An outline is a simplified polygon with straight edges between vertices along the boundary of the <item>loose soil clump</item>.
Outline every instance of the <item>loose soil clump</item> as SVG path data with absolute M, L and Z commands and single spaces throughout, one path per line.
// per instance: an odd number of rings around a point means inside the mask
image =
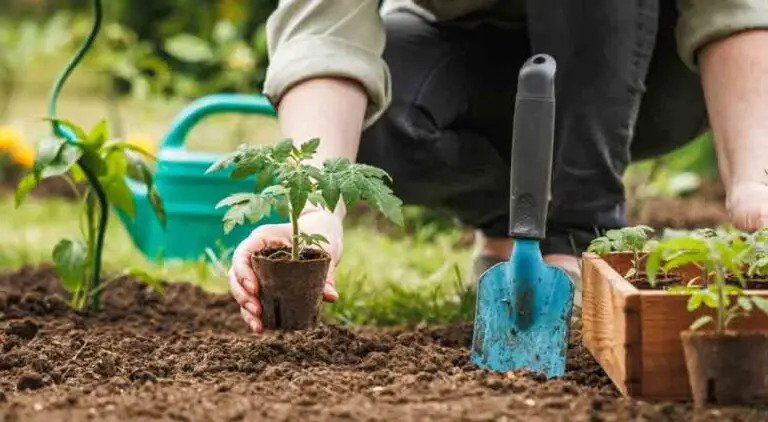
M 581 345 L 579 321 L 575 321 L 569 346 L 567 374 L 561 379 L 549 380 L 531 373 L 493 374 L 476 368 L 468 361 L 472 324 L 402 328 L 347 328 L 328 324 L 300 332 L 279 332 L 257 336 L 248 332 L 234 301 L 226 295 L 213 295 L 185 283 L 167 285 L 166 297 L 160 296 L 130 279 L 112 285 L 102 296 L 103 312 L 98 315 L 69 311 L 50 268 L 27 269 L 0 277 L 0 326 L 3 330 L 0 365 L 0 419 L 9 421 L 162 420 L 174 421 L 333 420 L 480 420 L 561 421 L 690 420 L 694 412 L 689 404 L 635 402 L 619 397 L 606 375 Z M 722 409 L 705 410 L 696 416 L 698 421 L 768 421 L 768 409 Z

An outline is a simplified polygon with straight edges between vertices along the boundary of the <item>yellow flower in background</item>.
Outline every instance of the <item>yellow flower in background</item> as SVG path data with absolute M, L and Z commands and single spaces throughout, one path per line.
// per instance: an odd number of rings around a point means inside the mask
M 153 138 L 146 134 L 140 133 L 132 134 L 126 137 L 125 141 L 129 144 L 139 148 L 146 152 L 150 154 L 154 154 L 157 146 Z
M 10 150 L 10 154 L 13 161 L 22 166 L 26 168 L 30 168 L 33 166 L 35 158 L 35 149 L 31 146 L 24 142 L 19 142 L 11 146 Z
M 10 150 L 12 146 L 23 142 L 23 135 L 20 129 L 9 125 L 4 126 L 0 126 L 0 151 L 6 151 Z
M 30 168 L 34 165 L 35 149 L 26 143 L 21 130 L 12 126 L 0 126 L 0 152 L 4 151 L 10 154 L 11 159 L 17 164 L 26 168 Z

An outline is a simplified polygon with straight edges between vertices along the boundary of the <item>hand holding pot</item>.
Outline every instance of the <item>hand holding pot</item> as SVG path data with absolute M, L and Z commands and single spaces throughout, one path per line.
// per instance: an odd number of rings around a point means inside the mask
M 252 267 L 251 257 L 257 252 L 267 248 L 289 247 L 291 243 L 292 226 L 288 223 L 260 226 L 238 245 L 234 253 L 232 264 L 229 274 L 230 292 L 241 308 L 241 314 L 244 320 L 254 332 L 259 333 L 264 331 L 261 318 L 262 308 L 259 298 L 260 282 Z M 327 211 L 318 209 L 307 209 L 299 220 L 301 231 L 310 234 L 321 234 L 329 241 L 329 245 L 323 245 L 323 249 L 331 255 L 331 263 L 324 290 L 323 299 L 327 302 L 335 302 L 339 294 L 335 291 L 333 278 L 335 267 L 341 255 L 343 230 L 339 217 Z
M 764 228 L 768 228 L 768 185 L 758 182 L 743 182 L 735 184 L 728 192 L 727 207 L 732 222 L 736 228 L 747 231 L 756 231 Z

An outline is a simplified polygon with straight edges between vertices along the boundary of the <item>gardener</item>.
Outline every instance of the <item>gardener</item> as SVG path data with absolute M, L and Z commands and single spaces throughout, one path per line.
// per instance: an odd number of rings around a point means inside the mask
M 694 138 L 709 123 L 715 136 L 720 172 L 727 191 L 727 208 L 736 227 L 749 230 L 768 226 L 768 189 L 765 171 L 768 159 L 768 30 L 768 3 L 760 0 L 679 0 L 679 14 L 672 1 L 558 0 L 455 0 L 388 0 L 379 11 L 375 0 L 282 0 L 267 25 L 271 63 L 266 76 L 265 93 L 277 107 L 282 134 L 299 142 L 318 136 L 322 141 L 315 165 L 330 157 L 342 156 L 381 167 L 393 175 L 395 191 L 406 203 L 448 208 L 477 232 L 475 274 L 510 256 L 512 241 L 507 237 L 510 147 L 517 74 L 523 62 L 535 53 L 548 53 L 557 60 L 557 126 L 552 198 L 546 240 L 541 244 L 547 261 L 571 272 L 579 285 L 577 257 L 599 230 L 625 226 L 622 175 L 631 159 L 642 159 L 668 152 Z M 237 247 L 231 272 L 231 291 L 242 308 L 242 316 L 255 332 L 262 332 L 257 281 L 248 256 L 267 245 L 289 243 L 290 225 L 261 226 Z M 331 241 L 328 249 L 337 264 L 342 252 L 342 209 L 334 215 L 311 207 L 300 218 L 302 230 L 322 234 Z M 325 296 L 327 302 L 337 299 L 330 271 Z

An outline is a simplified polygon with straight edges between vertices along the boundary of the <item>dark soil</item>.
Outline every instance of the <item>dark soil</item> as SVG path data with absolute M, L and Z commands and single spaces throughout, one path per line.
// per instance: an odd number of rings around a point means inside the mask
M 659 277 L 658 276 L 652 287 L 645 273 L 640 273 L 637 278 L 632 278 L 628 280 L 632 285 L 641 290 L 665 290 L 671 287 L 682 285 L 682 277 L 675 275 L 671 275 Z
M 472 327 L 468 324 L 384 329 L 323 326 L 304 332 L 251 335 L 240 318 L 238 306 L 226 295 L 211 295 L 187 284 L 172 284 L 163 298 L 130 280 L 112 286 L 103 296 L 104 313 L 97 315 L 69 312 L 50 269 L 28 269 L 0 277 L 0 325 L 4 330 L 0 360 L 0 418 L 6 421 L 165 420 L 169 421 L 342 420 L 373 420 L 668 421 L 691 420 L 694 414 L 689 404 L 639 402 L 620 398 L 599 366 L 581 345 L 579 323 L 573 326 L 565 378 L 547 381 L 531 373 L 495 374 L 476 369 L 468 360 Z M 696 421 L 768 421 L 768 409 L 722 409 L 703 411 Z
M 734 277 L 730 276 L 725 283 L 737 286 L 751 290 L 768 290 L 768 278 L 764 277 L 755 277 L 753 278 L 745 277 L 744 284 Z
M 292 248 L 285 248 L 270 248 L 260 251 L 257 255 L 271 260 L 282 261 L 291 260 Z M 320 259 L 326 256 L 322 251 L 311 248 L 303 248 L 299 254 L 299 260 L 304 261 Z

